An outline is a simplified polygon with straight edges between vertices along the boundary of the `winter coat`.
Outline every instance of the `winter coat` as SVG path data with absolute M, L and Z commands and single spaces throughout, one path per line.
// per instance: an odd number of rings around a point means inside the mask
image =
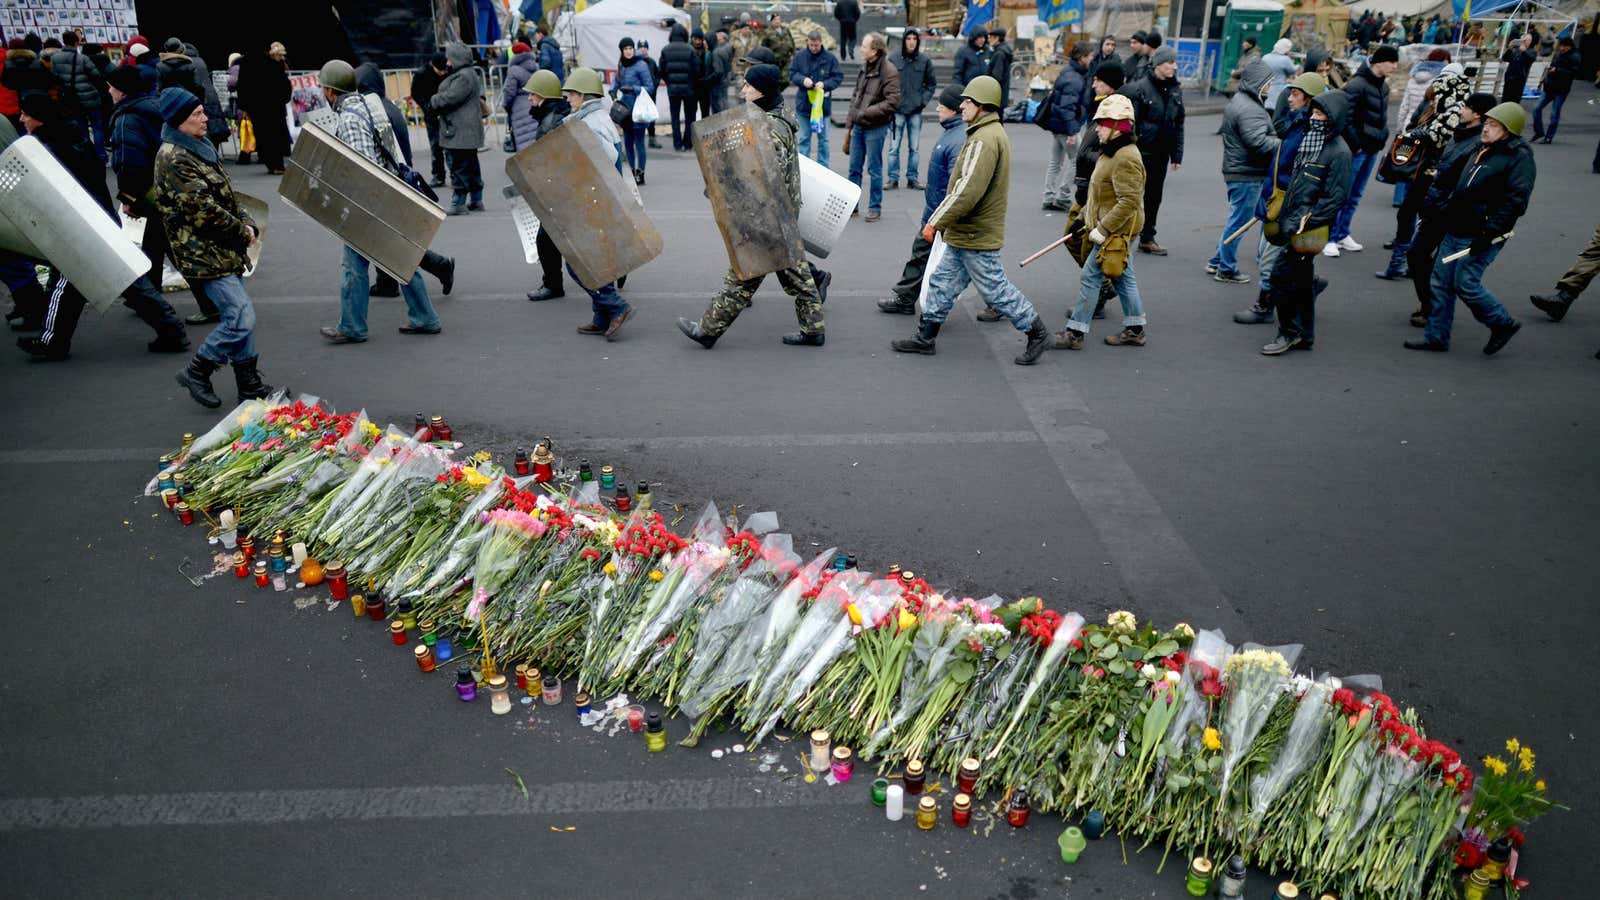
M 572 109 L 568 101 L 564 97 L 553 99 L 546 99 L 537 107 L 531 109 L 531 116 L 535 124 L 535 141 L 550 133 L 560 126 L 571 113 Z
M 91 59 L 76 48 L 64 48 L 56 52 L 51 58 L 53 74 L 74 94 L 78 108 L 84 111 L 100 110 L 101 106 L 101 93 L 105 86 L 105 75 Z
M 1086 107 L 1091 91 L 1088 68 L 1074 61 L 1063 66 L 1038 115 L 1038 125 L 1053 133 L 1063 135 L 1076 135 L 1093 112 Z
M 947 195 L 928 219 L 927 224 L 942 232 L 946 244 L 961 249 L 989 251 L 1001 249 L 1004 245 L 1006 211 L 1008 196 L 1011 150 L 1009 139 L 997 113 L 985 111 L 967 125 L 965 141 L 955 161 Z
M 1099 250 L 1099 264 L 1113 276 L 1120 275 L 1125 267 L 1130 246 L 1144 227 L 1144 193 L 1146 174 L 1143 157 L 1134 143 L 1133 135 L 1115 135 L 1102 149 L 1090 178 L 1086 202 L 1082 211 L 1082 220 L 1090 231 L 1097 230 L 1106 237 Z
M 1519 47 L 1507 50 L 1501 57 L 1502 61 L 1507 63 L 1504 78 L 1504 84 L 1511 86 L 1525 86 L 1532 66 L 1537 58 L 1536 54 L 1532 49 L 1524 50 Z
M 1245 67 L 1240 77 L 1239 89 L 1229 101 L 1224 111 L 1220 130 L 1223 146 L 1222 172 L 1225 183 L 1257 181 L 1266 176 L 1279 143 L 1272 121 L 1260 98 L 1260 90 L 1271 80 L 1271 73 L 1265 64 L 1256 61 Z
M 284 66 L 262 51 L 246 57 L 240 64 L 240 74 L 237 96 L 239 107 L 253 117 L 286 119 L 285 106 L 292 96 L 292 87 Z
M 536 127 L 534 123 L 528 96 L 525 91 L 528 80 L 537 69 L 537 62 L 533 53 L 525 52 L 513 56 L 506 72 L 501 99 L 501 108 L 507 112 L 508 127 L 511 133 L 514 149 L 520 149 L 530 145 L 534 139 Z
M 973 79 L 981 75 L 989 74 L 989 57 L 983 50 L 984 34 L 973 35 L 971 39 L 956 52 L 953 67 L 953 83 L 963 88 Z
M 361 93 L 375 95 L 380 101 L 391 130 L 401 153 L 401 159 L 408 167 L 414 163 L 410 142 L 409 125 L 404 115 L 397 106 L 387 99 L 385 80 L 381 69 L 375 63 L 367 62 L 356 67 L 357 84 Z
M 1010 44 L 1003 40 L 989 51 L 989 68 L 987 72 L 999 82 L 1001 88 L 1002 104 L 1002 109 L 1009 105 L 1011 79 L 1010 75 L 1014 56 L 1014 50 Z
M 1415 65 L 1404 89 L 1396 120 L 1402 131 L 1410 126 L 1412 116 L 1427 105 L 1424 101 L 1428 88 L 1439 75 L 1445 64 L 1438 60 L 1424 60 Z
M 1388 118 L 1389 89 L 1385 81 L 1374 74 L 1364 62 L 1357 72 L 1344 87 L 1343 91 L 1351 100 L 1348 118 L 1344 125 L 1343 135 L 1352 152 L 1376 153 L 1384 149 L 1389 137 Z
M 463 44 L 453 43 L 447 46 L 446 55 L 452 70 L 441 82 L 429 105 L 440 116 L 440 147 L 452 150 L 478 150 L 484 139 L 482 98 L 483 87 L 478 70 L 471 63 L 470 53 Z
M 231 184 L 214 152 L 207 159 L 193 146 L 181 146 L 171 138 L 179 133 L 167 126 L 163 131 L 163 142 L 156 156 L 155 171 L 156 198 L 170 241 L 170 254 L 177 268 L 186 278 L 204 280 L 242 274 L 249 264 L 246 252 L 251 239 L 246 227 L 255 225 L 235 197 Z
M 0 115 L 15 117 L 20 113 L 20 98 L 17 92 L 10 87 L 5 85 L 3 77 L 0 77 Z M 0 47 L 0 73 L 4 72 L 4 64 L 9 52 L 6 47 Z
M 161 53 L 157 65 L 159 87 L 163 90 L 169 87 L 181 87 L 203 101 L 205 97 L 205 88 L 198 76 L 198 72 L 193 60 L 181 53 Z
M 1135 53 L 1130 55 L 1124 64 L 1125 74 L 1125 86 L 1130 85 L 1150 75 L 1153 65 L 1149 55 Z
M 112 167 L 117 177 L 117 192 L 120 199 L 143 218 L 152 212 L 155 158 L 160 147 L 163 121 L 157 96 L 152 91 L 135 95 L 125 96 L 112 110 L 108 126 L 108 146 Z
M 1097 50 L 1088 67 L 1088 76 L 1091 84 L 1095 74 L 1102 65 L 1109 61 L 1115 61 L 1119 66 L 1124 64 L 1121 57 L 1114 52 L 1107 54 Z
M 563 56 L 559 44 L 552 38 L 548 36 L 540 40 L 536 48 L 538 59 L 538 68 L 552 71 L 558 78 L 564 81 L 566 74 Z
M 1443 212 L 1443 220 L 1449 234 L 1474 239 L 1489 239 L 1511 231 L 1517 220 L 1526 212 L 1536 178 L 1536 165 L 1531 147 L 1521 137 L 1507 133 L 1501 140 L 1491 144 L 1483 144 L 1454 158 L 1449 169 L 1441 168 L 1435 181 L 1451 191 Z
M 690 43 L 693 67 L 694 92 L 696 96 L 707 97 L 719 82 L 715 73 L 711 46 L 705 42 L 705 36 L 699 27 L 692 30 Z M 696 39 L 702 44 L 697 48 L 695 44 Z
M 798 53 L 790 63 L 790 82 L 798 88 L 796 95 L 795 106 L 798 120 L 806 121 L 810 115 L 811 103 L 804 82 L 807 77 L 823 86 L 824 117 L 831 115 L 831 93 L 841 85 L 844 77 L 838 58 L 824 47 L 814 54 L 808 48 Z
M 852 24 L 858 22 L 861 16 L 861 8 L 858 0 L 840 0 L 835 5 L 833 12 L 833 17 L 842 24 Z
M 712 90 L 723 89 L 727 84 L 732 68 L 732 45 L 728 42 L 722 42 L 712 51 L 711 56 L 710 70 L 707 77 L 707 85 Z M 791 63 L 791 73 L 795 64 Z M 841 72 L 839 80 L 843 81 Z
M 577 110 L 570 114 L 569 118 L 581 122 L 593 131 L 600 140 L 607 154 L 607 161 L 616 167 L 620 175 L 623 169 L 623 149 L 621 143 L 621 135 L 616 125 L 610 118 L 608 105 L 602 98 L 593 98 L 584 102 Z
M 1165 158 L 1175 164 L 1183 161 L 1185 113 L 1181 86 L 1176 78 L 1163 81 L 1155 78 L 1153 74 L 1125 86 L 1122 92 L 1132 100 L 1135 111 L 1135 126 L 1138 146 L 1148 159 Z
M 801 182 L 799 170 L 797 147 L 797 125 L 784 111 L 780 103 L 767 112 L 767 123 L 776 147 L 779 168 L 784 178 L 786 190 L 797 210 L 801 204 Z
M 870 129 L 890 125 L 900 105 L 900 81 L 898 72 L 886 55 L 874 63 L 866 63 L 860 69 L 847 116 L 847 123 L 859 129 Z
M 1482 123 L 1455 129 L 1452 142 L 1442 150 L 1434 167 L 1433 178 L 1419 209 L 1419 214 L 1425 218 L 1436 219 L 1444 214 L 1465 159 L 1481 147 Z
M 1266 103 L 1266 107 L 1276 109 L 1279 95 L 1285 91 L 1289 82 L 1295 77 L 1298 68 L 1290 56 L 1273 52 L 1263 56 L 1262 61 L 1268 68 L 1272 76 L 1271 85 Z
M 937 83 L 931 59 L 920 50 L 920 36 L 915 29 L 907 29 L 906 36 L 919 35 L 919 49 L 908 54 L 903 37 L 899 53 L 893 57 L 892 62 L 899 75 L 901 94 L 898 112 L 903 115 L 920 114 L 931 100 L 936 97 Z
M 761 44 L 772 51 L 781 75 L 785 75 L 792 60 L 796 53 L 796 45 L 792 33 L 787 25 L 780 25 L 762 30 Z
M 106 183 L 104 163 L 99 159 L 84 130 L 69 120 L 57 120 L 36 129 L 31 135 L 40 141 L 115 223 L 120 221 Z
M 925 225 L 932 216 L 934 211 L 946 196 L 955 161 L 965 140 L 965 123 L 960 116 L 952 116 L 940 122 L 942 132 L 930 154 L 924 191 L 925 205 L 920 224 Z
M 437 74 L 430 65 L 424 65 L 413 73 L 411 83 L 411 98 L 424 113 L 425 118 L 432 119 L 438 117 L 431 107 L 431 99 L 436 92 L 444 77 Z
M 655 94 L 655 82 L 644 59 L 636 55 L 628 65 L 619 67 L 616 84 L 622 96 L 622 101 L 630 110 L 641 94 Z
M 1544 92 L 1551 96 L 1562 96 L 1570 93 L 1573 81 L 1579 76 L 1582 68 L 1581 54 L 1574 50 L 1564 53 L 1558 53 L 1551 60 L 1543 78 Z
M 694 96 L 696 68 L 694 48 L 689 44 L 688 31 L 681 25 L 673 25 L 667 45 L 661 50 L 659 66 L 670 97 L 689 98 Z
M 9 50 L 0 74 L 0 80 L 21 98 L 37 93 L 42 93 L 59 95 L 63 93 L 60 81 L 47 69 L 32 51 L 24 49 Z
M 1334 223 L 1337 213 L 1349 195 L 1352 178 L 1352 150 L 1338 136 L 1344 131 L 1351 104 L 1349 95 L 1328 90 L 1315 100 L 1328 114 L 1327 137 L 1322 150 L 1316 159 L 1298 170 L 1294 169 L 1294 158 L 1281 150 L 1278 161 L 1279 171 L 1290 171 L 1286 193 L 1277 218 L 1281 243 L 1286 244 L 1292 235 Z M 1298 153 L 1298 141 L 1293 152 Z

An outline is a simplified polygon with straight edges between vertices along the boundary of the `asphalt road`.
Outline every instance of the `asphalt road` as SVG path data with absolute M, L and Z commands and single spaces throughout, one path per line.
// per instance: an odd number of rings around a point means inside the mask
M 1600 320 L 1588 295 L 1560 326 L 1542 319 L 1525 295 L 1549 289 L 1594 230 L 1598 178 L 1588 172 L 1600 118 L 1580 87 L 1554 146 L 1539 148 L 1535 203 L 1487 280 L 1528 327 L 1496 358 L 1477 353 L 1485 331 L 1462 313 L 1451 354 L 1408 353 L 1410 288 L 1373 279 L 1394 220 L 1382 186 L 1371 187 L 1354 232 L 1371 250 L 1317 263 L 1332 285 L 1322 299 L 1317 351 L 1268 360 L 1255 352 L 1271 329 L 1230 322 L 1256 289 L 1215 284 L 1201 273 L 1225 214 L 1214 117 L 1190 121 L 1188 164 L 1169 180 L 1159 239 L 1173 255 L 1134 260 L 1150 318 L 1148 347 L 1122 350 L 1099 343 L 1116 318 L 1097 323 L 1086 352 L 1052 352 L 1031 370 L 1010 364 L 1022 340 L 1008 325 L 978 325 L 970 292 L 927 359 L 888 351 L 912 323 L 871 309 L 899 272 L 923 202 L 904 190 L 888 193 L 882 223 L 853 222 L 835 256 L 825 349 L 781 347 L 793 313 L 774 283 L 710 353 L 681 338 L 671 321 L 700 312 L 725 265 L 692 156 L 653 152 L 644 194 L 668 251 L 629 279 L 638 316 L 611 345 L 572 332 L 589 315 L 582 295 L 532 306 L 537 269 L 524 264 L 502 200 L 501 154 L 486 154 L 490 212 L 447 221 L 434 247 L 459 258 L 457 290 L 438 303 L 444 334 L 405 338 L 399 301 L 374 300 L 369 344 L 328 347 L 315 329 L 337 319 L 338 242 L 280 201 L 259 167 L 237 172 L 238 187 L 274 201 L 264 263 L 248 284 L 259 313 L 258 345 L 266 378 L 402 424 L 416 411 L 447 414 L 461 439 L 503 455 L 548 433 L 563 456 L 613 464 L 629 483 L 650 479 L 659 504 L 776 510 L 801 547 L 843 546 L 875 570 L 897 561 L 961 593 L 1038 594 L 1094 619 L 1123 606 L 1160 621 L 1224 627 L 1234 640 L 1306 643 L 1302 666 L 1344 674 L 1372 671 L 1439 736 L 1476 758 L 1514 734 L 1535 748 L 1554 796 L 1576 807 L 1533 826 L 1522 870 L 1543 897 L 1580 896 L 1592 868 L 1586 838 L 1600 825 L 1587 745 L 1600 736 L 1586 696 L 1592 625 Z M 836 788 L 798 783 L 794 745 L 775 742 L 715 759 L 737 736 L 650 756 L 638 740 L 580 729 L 567 708 L 521 707 L 504 719 L 454 701 L 447 675 L 422 676 L 374 623 L 218 578 L 196 589 L 175 570 L 208 549 L 138 493 L 160 453 L 215 421 L 171 382 L 178 360 L 145 354 L 141 325 L 121 310 L 86 319 L 69 363 L 48 365 L 0 354 L 7 423 L 0 446 L 10 579 L 0 712 L 0 894 L 8 897 L 510 895 L 1085 897 L 1180 897 L 1181 859 L 1156 876 L 1160 853 L 1101 841 L 1070 869 L 1055 854 L 1059 820 L 922 833 L 868 805 L 864 779 Z M 1036 128 L 1015 125 L 1007 258 L 1013 262 L 1057 236 L 1063 220 L 1037 208 L 1047 141 Z M 1077 290 L 1077 269 L 1062 253 L 1011 275 L 1058 329 Z

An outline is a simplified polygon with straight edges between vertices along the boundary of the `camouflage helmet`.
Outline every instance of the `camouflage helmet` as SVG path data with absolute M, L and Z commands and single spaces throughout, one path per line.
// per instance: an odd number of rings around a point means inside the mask
M 586 67 L 577 67 L 570 72 L 563 87 L 563 90 L 590 96 L 601 96 L 604 92 L 600 76 L 594 69 Z
M 342 94 L 355 92 L 357 88 L 357 81 L 354 69 L 349 63 L 342 60 L 335 59 L 329 61 L 322 66 L 318 76 L 320 86 Z
M 986 75 L 981 75 L 969 81 L 962 93 L 962 97 L 971 100 L 978 105 L 992 107 L 998 109 L 1001 105 L 1001 88 L 999 82 L 993 77 Z
M 1132 121 L 1135 117 L 1135 111 L 1129 98 L 1120 94 L 1112 94 L 1104 99 L 1099 105 L 1092 117 L 1093 121 L 1107 120 L 1122 121 L 1127 120 Z
M 526 92 L 540 97 L 544 99 L 559 99 L 562 94 L 562 85 L 560 80 L 550 69 L 541 69 L 534 72 L 525 88 Z

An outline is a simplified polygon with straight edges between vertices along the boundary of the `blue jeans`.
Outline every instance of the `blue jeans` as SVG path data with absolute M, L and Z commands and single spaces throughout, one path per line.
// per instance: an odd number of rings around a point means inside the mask
M 1104 274 L 1099 263 L 1099 247 L 1095 246 L 1086 258 L 1080 279 L 1080 296 L 1069 316 L 1067 329 L 1086 334 L 1090 331 L 1090 323 L 1097 304 L 1103 280 L 1109 277 Z M 1122 307 L 1124 326 L 1144 326 L 1147 322 L 1135 277 L 1130 253 L 1130 257 L 1121 275 L 1111 279 Z
M 1553 95 L 1546 92 L 1542 97 L 1534 113 L 1533 122 L 1535 139 L 1545 138 L 1554 139 L 1559 124 L 1562 108 L 1567 97 L 1567 94 Z M 1544 126 L 1542 114 L 1547 105 L 1552 107 L 1551 121 L 1547 130 Z
M 972 250 L 946 246 L 943 257 L 929 278 L 926 306 L 921 315 L 921 321 L 931 324 L 941 324 L 946 320 L 957 298 L 969 284 L 975 285 L 981 299 L 991 308 L 1005 316 L 1020 331 L 1028 331 L 1038 319 L 1038 314 L 1029 300 L 1006 277 L 999 250 Z
M 218 364 L 228 364 L 253 360 L 257 355 L 253 341 L 253 332 L 256 321 L 256 315 L 240 276 L 235 275 L 217 279 L 191 281 L 191 285 L 198 286 L 217 307 L 222 317 L 199 348 L 198 355 Z
M 907 177 L 909 181 L 917 181 L 920 167 L 919 148 L 922 119 L 920 110 L 911 114 L 896 113 L 892 124 L 888 152 L 888 182 L 895 183 L 899 180 L 900 170 L 900 151 L 903 142 L 907 149 Z
M 97 108 L 90 110 L 86 110 L 84 114 L 87 128 L 91 136 L 96 154 L 103 163 L 107 161 L 106 137 L 107 137 L 105 112 L 101 109 Z
M 369 261 L 347 245 L 344 249 L 339 331 L 349 337 L 363 339 L 368 335 L 367 316 L 370 297 Z M 430 328 L 439 326 L 439 319 L 431 303 L 420 270 L 415 270 L 409 282 L 400 287 L 406 305 L 408 322 L 412 327 Z
M 1377 161 L 1377 155 L 1365 152 L 1357 152 L 1353 155 L 1352 168 L 1352 180 L 1350 193 L 1338 213 L 1330 235 L 1330 241 L 1336 242 L 1350 236 L 1350 225 L 1365 188 Z M 1337 139 L 1334 135 L 1328 139 Z
M 1256 254 L 1257 269 L 1260 274 L 1259 281 L 1260 290 L 1265 297 L 1272 288 L 1271 275 L 1278 258 L 1283 248 L 1266 240 L 1264 232 L 1259 239 Z
M 857 186 L 862 186 L 863 163 L 870 180 L 866 209 L 871 210 L 881 210 L 883 187 L 883 150 L 890 126 L 886 125 L 870 129 L 855 129 L 851 136 L 851 147 L 849 169 L 849 180 Z
M 629 167 L 644 172 L 646 165 L 646 151 L 649 126 L 636 123 L 630 123 L 623 134 L 626 155 Z
M 1506 325 L 1514 321 L 1495 296 L 1481 284 L 1484 272 L 1504 246 L 1504 242 L 1493 245 L 1485 252 L 1468 256 L 1450 263 L 1442 262 L 1445 257 L 1470 247 L 1473 239 L 1447 234 L 1439 245 L 1430 283 L 1433 300 L 1424 334 L 1427 341 L 1449 346 L 1456 300 L 1461 299 L 1479 322 L 1492 329 Z
M 1229 213 L 1216 249 L 1208 264 L 1215 267 L 1220 274 L 1238 274 L 1238 246 L 1243 236 L 1231 243 L 1226 243 L 1226 239 L 1252 219 L 1261 190 L 1260 181 L 1230 182 L 1225 184 L 1229 209 Z
M 609 325 L 612 319 L 629 309 L 629 305 L 620 295 L 614 281 L 593 289 L 582 283 L 569 264 L 565 266 L 568 274 L 591 298 L 594 325 L 603 328 Z
M 799 155 L 810 157 L 824 167 L 829 166 L 830 152 L 827 133 L 829 120 L 825 114 L 820 122 L 822 130 L 819 134 L 811 130 L 808 113 L 802 114 L 796 113 L 799 120 L 797 143 Z M 817 146 L 816 156 L 812 157 L 812 146 L 814 138 Z

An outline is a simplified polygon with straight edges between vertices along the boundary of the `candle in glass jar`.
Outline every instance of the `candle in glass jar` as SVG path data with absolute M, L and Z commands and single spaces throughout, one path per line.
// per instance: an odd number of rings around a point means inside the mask
M 487 685 L 490 693 L 491 705 L 491 713 L 498 715 L 503 715 L 509 713 L 511 709 L 508 681 L 504 675 L 497 674 L 488 680 Z
M 600 475 L 600 487 L 604 490 L 612 490 L 616 487 L 614 468 L 609 465 L 601 466 Z
M 1212 861 L 1203 856 L 1197 856 L 1192 861 L 1186 876 L 1186 891 L 1190 896 L 1199 897 L 1204 897 L 1209 891 L 1213 867 Z
M 514 458 L 514 470 L 518 476 L 526 476 L 530 474 L 531 469 L 530 460 L 526 451 L 519 446 L 515 451 Z
M 1007 807 L 1007 820 L 1012 827 L 1019 828 L 1026 825 L 1031 810 L 1026 789 L 1018 788 L 1013 793 Z
M 626 485 L 618 485 L 615 491 L 614 500 L 617 511 L 629 511 L 632 505 L 631 498 Z
M 417 624 L 417 616 L 412 603 L 409 599 L 403 599 L 398 602 L 397 609 L 399 620 L 407 631 L 415 628 Z
M 453 648 L 450 638 L 445 634 L 438 634 L 435 645 L 435 654 L 437 659 L 441 662 L 451 659 L 453 655 Z
M 1298 900 L 1299 894 L 1298 887 L 1295 883 L 1286 881 L 1279 884 L 1277 889 L 1276 896 L 1277 900 Z M 1464 896 L 1470 897 L 1470 894 Z
M 926 775 L 924 764 L 919 760 L 914 759 L 907 762 L 904 773 L 903 778 L 906 793 L 912 795 L 920 795 L 924 787 Z
M 575 696 L 575 708 L 578 715 L 582 716 L 592 712 L 592 707 L 590 697 L 588 693 L 580 690 Z
M 1228 859 L 1219 884 L 1218 897 L 1224 900 L 1243 900 L 1247 871 L 1245 861 L 1241 855 L 1235 854 Z
M 955 826 L 964 828 L 969 826 L 971 818 L 971 796 L 961 793 L 954 798 L 952 809 L 952 821 Z
M 527 678 L 528 670 L 528 665 L 525 663 L 515 665 L 514 672 L 514 679 L 518 689 L 526 691 L 528 687 L 528 682 Z
M 404 645 L 407 643 L 406 630 L 404 626 L 399 620 L 390 622 L 389 629 L 392 643 L 396 645 Z
M 425 673 L 434 671 L 436 664 L 435 660 L 431 651 L 426 645 L 417 645 L 414 649 L 414 654 L 418 666 L 421 671 Z
M 249 576 L 250 572 L 250 567 L 243 553 L 237 551 L 233 554 L 232 561 L 235 576 L 239 578 L 245 578 Z
M 255 555 L 254 550 L 254 540 L 242 527 L 238 533 L 238 550 L 243 553 L 247 561 L 253 559 Z
M 382 621 L 386 618 L 387 604 L 381 592 L 374 591 L 367 599 L 366 610 L 369 620 L 376 621 Z
M 887 821 L 900 821 L 903 811 L 903 789 L 900 785 L 890 784 L 885 793 L 885 808 Z
M 536 446 L 532 459 L 533 465 L 533 476 L 536 483 L 547 483 L 553 480 L 553 469 L 554 457 L 547 439 Z
M 830 765 L 831 757 L 831 737 L 828 731 L 821 729 L 815 729 L 810 734 L 810 767 L 819 772 L 825 769 Z
M 348 595 L 348 574 L 342 561 L 335 560 L 328 563 L 324 570 L 324 577 L 330 589 L 330 596 L 337 601 L 343 601 Z
M 472 702 L 476 697 L 477 693 L 476 682 L 469 667 L 463 666 L 458 669 L 457 680 L 455 686 L 459 699 L 464 702 Z
M 560 680 L 554 675 L 544 677 L 541 683 L 542 698 L 545 705 L 559 705 L 562 700 L 562 686 Z
M 540 670 L 535 666 L 529 664 L 525 674 L 526 685 L 524 690 L 531 694 L 541 692 L 544 678 Z
M 647 752 L 663 752 L 666 747 L 666 737 L 662 720 L 658 714 L 651 713 L 648 717 L 645 729 Z
M 437 630 L 435 621 L 430 619 L 420 621 L 418 625 L 422 640 L 425 646 L 432 648 L 436 645 L 437 639 Z
M 652 498 L 652 494 L 649 483 L 645 481 L 639 481 L 635 491 L 635 499 L 641 511 L 647 511 L 651 508 Z
M 268 563 L 264 560 L 257 560 L 254 564 L 253 571 L 255 582 L 258 587 L 266 587 L 270 582 L 270 578 L 268 570 Z
M 645 713 L 643 707 L 635 705 L 627 708 L 627 719 L 630 732 L 637 733 L 643 730 L 645 722 Z
M 978 759 L 969 757 L 962 762 L 959 769 L 957 779 L 958 792 L 971 795 L 975 793 L 975 789 L 980 771 L 980 764 Z
M 916 823 L 918 828 L 922 830 L 931 830 L 935 827 L 938 815 L 937 802 L 931 795 L 923 795 L 919 800 L 916 813 Z
M 172 510 L 180 500 L 175 489 L 171 488 L 165 488 L 160 491 L 160 496 L 165 508 Z
M 870 794 L 873 804 L 879 806 L 884 806 L 886 802 L 887 789 L 889 784 L 887 779 L 881 777 L 873 780 L 870 789 Z
M 847 782 L 852 778 L 854 764 L 852 751 L 848 747 L 838 746 L 833 749 L 832 756 L 832 773 L 835 780 L 839 782 Z
M 192 525 L 194 519 L 194 515 L 189 505 L 185 502 L 180 500 L 174 505 L 174 510 L 184 526 Z

